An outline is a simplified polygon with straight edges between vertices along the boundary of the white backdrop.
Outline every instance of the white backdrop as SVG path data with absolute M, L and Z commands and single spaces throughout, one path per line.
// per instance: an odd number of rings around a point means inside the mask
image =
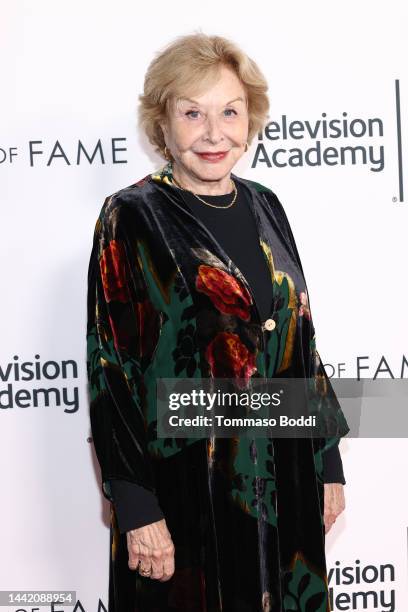
M 270 85 L 271 119 L 280 126 L 277 139 L 257 139 L 234 172 L 270 186 L 282 201 L 294 231 L 308 283 L 319 351 L 327 367 L 346 377 L 356 377 L 358 358 L 364 357 L 361 377 L 408 377 L 406 308 L 408 300 L 405 241 L 408 217 L 408 172 L 399 171 L 396 80 L 400 89 L 402 154 L 407 158 L 408 129 L 407 6 L 405 1 L 262 2 L 163 2 L 49 0 L 1 2 L 0 29 L 1 107 L 0 122 L 1 232 L 0 405 L 1 525 L 0 589 L 75 590 L 85 612 L 107 609 L 109 535 L 108 505 L 100 495 L 99 472 L 89 437 L 85 352 L 86 276 L 94 226 L 105 196 L 136 181 L 163 164 L 136 128 L 137 95 L 142 92 L 144 73 L 155 52 L 175 36 L 199 30 L 232 38 L 258 62 Z M 334 610 L 407 611 L 407 442 L 402 439 L 343 440 L 341 445 L 346 481 L 346 510 L 326 537 Z M 324 132 L 323 118 L 342 128 L 340 138 Z M 294 149 L 300 149 L 303 165 L 287 165 Z M 295 122 L 303 131 L 283 133 L 283 123 Z M 93 162 L 77 152 L 82 144 L 90 156 L 100 141 Z M 312 152 L 307 163 L 305 151 L 320 147 L 321 160 Z M 31 606 L 12 606 L 6 610 L 31 610 Z M 375 373 L 380 365 L 390 368 L 385 373 Z M 117 150 L 116 163 L 112 156 L 112 141 Z M 48 403 L 43 389 L 51 389 Z

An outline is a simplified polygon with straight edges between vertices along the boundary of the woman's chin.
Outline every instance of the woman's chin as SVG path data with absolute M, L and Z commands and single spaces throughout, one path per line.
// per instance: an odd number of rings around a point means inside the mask
M 195 175 L 201 180 L 206 181 L 213 181 L 222 180 L 225 176 L 229 175 L 232 169 L 231 164 L 220 163 L 218 164 L 210 164 L 206 165 L 200 164 L 196 169 Z

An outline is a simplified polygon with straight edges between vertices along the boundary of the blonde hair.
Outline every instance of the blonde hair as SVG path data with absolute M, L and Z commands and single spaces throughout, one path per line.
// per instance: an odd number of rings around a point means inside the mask
M 233 42 L 220 36 L 201 33 L 179 36 L 160 51 L 149 65 L 145 77 L 143 94 L 139 95 L 139 125 L 145 132 L 150 142 L 160 154 L 164 156 L 165 142 L 160 123 L 165 120 L 170 100 L 193 94 L 197 95 L 215 82 L 220 66 L 230 67 L 240 80 L 246 92 L 247 97 L 249 121 L 248 132 L 248 143 L 250 144 L 255 134 L 263 128 L 268 119 L 269 103 L 267 92 L 268 86 L 265 78 L 256 63 Z

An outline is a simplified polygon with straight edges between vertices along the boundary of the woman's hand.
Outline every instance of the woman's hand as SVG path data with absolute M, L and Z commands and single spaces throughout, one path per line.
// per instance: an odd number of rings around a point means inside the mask
M 324 514 L 325 534 L 329 531 L 339 515 L 345 508 L 344 488 L 342 483 L 324 483 Z
M 174 572 L 174 559 L 175 547 L 167 527 L 165 518 L 142 527 L 127 532 L 127 543 L 129 555 L 129 561 L 128 565 L 130 569 L 138 569 L 143 576 L 142 570 L 152 571 L 147 577 L 157 579 L 160 581 L 166 581 L 170 579 Z

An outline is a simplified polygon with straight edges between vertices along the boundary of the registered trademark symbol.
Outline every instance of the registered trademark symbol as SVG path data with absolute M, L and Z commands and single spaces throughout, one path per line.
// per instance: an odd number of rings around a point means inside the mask
M 397 202 L 398 200 L 398 199 L 395 195 L 392 199 L 393 202 Z

